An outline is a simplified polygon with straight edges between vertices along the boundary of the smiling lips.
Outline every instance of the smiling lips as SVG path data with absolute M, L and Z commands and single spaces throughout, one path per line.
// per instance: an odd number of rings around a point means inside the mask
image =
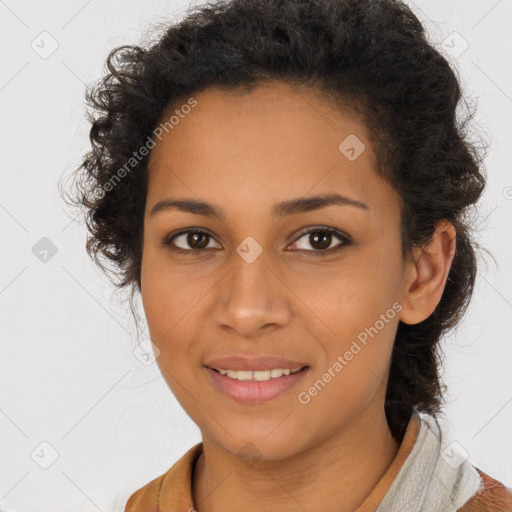
M 303 367 L 299 367 L 294 369 L 272 369 L 256 371 L 245 370 L 241 371 L 213 368 L 213 369 L 217 371 L 222 375 L 226 375 L 230 378 L 242 381 L 267 381 L 271 379 L 282 377 L 284 375 L 288 375 L 300 371 Z
M 240 403 L 247 404 L 256 404 L 271 400 L 294 387 L 310 367 L 304 363 L 274 356 L 247 357 L 239 356 L 230 356 L 209 360 L 205 365 L 213 385 L 226 396 Z

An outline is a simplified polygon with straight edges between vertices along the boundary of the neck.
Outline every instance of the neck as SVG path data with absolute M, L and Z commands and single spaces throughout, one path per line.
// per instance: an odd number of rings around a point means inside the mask
M 392 436 L 383 410 L 368 407 L 344 428 L 324 441 L 288 458 L 276 461 L 259 461 L 249 465 L 203 435 L 203 452 L 196 462 L 192 491 L 194 503 L 198 512 L 228 512 L 246 510 L 257 512 L 278 509 L 283 512 L 294 511 L 302 509 L 311 512 L 334 510 L 341 512 L 352 512 L 360 506 L 386 471 L 396 455 L 399 445 Z

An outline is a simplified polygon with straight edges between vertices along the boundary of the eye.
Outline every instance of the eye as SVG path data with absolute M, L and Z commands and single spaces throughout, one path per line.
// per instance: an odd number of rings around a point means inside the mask
M 303 246 L 297 248 L 300 250 L 305 250 L 315 256 L 320 256 L 333 253 L 352 243 L 350 239 L 336 229 L 324 227 L 318 227 L 302 233 L 302 236 L 293 244 L 295 245 L 299 244 Z M 332 247 L 332 243 L 336 238 L 342 242 Z M 310 244 L 314 249 L 313 251 L 306 248 L 307 244 Z M 306 242 L 300 242 L 303 238 Z
M 299 245 L 298 249 L 304 251 L 312 253 L 315 257 L 333 253 L 352 243 L 347 236 L 335 229 L 324 227 L 318 227 L 302 232 L 302 236 L 292 245 Z M 213 247 L 209 244 L 214 240 L 213 236 L 206 231 L 199 229 L 192 229 L 187 231 L 183 231 L 168 237 L 162 243 L 175 252 L 179 252 L 197 254 L 207 249 L 221 249 L 220 243 Z M 333 247 L 332 242 L 337 239 L 341 242 Z M 303 246 L 309 244 L 313 247 L 313 251 Z M 303 238 L 305 242 L 300 242 Z
M 199 253 L 205 249 L 209 248 L 209 242 L 214 239 L 208 232 L 197 229 L 184 231 L 166 239 L 163 242 L 165 246 L 170 246 L 172 250 L 179 252 Z M 220 248 L 219 244 L 216 248 Z M 178 243 L 182 245 L 181 248 Z

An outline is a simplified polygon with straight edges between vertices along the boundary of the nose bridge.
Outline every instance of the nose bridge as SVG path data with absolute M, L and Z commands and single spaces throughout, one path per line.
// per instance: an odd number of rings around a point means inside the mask
M 271 282 L 272 273 L 269 268 L 271 261 L 269 250 L 262 247 L 251 237 L 249 237 L 237 246 L 235 251 L 232 255 L 232 268 L 230 297 L 234 297 L 235 293 L 241 296 L 252 296 L 253 300 L 268 299 L 269 293 L 273 293 L 268 289 L 273 287 Z
M 217 297 L 213 306 L 213 317 L 219 326 L 229 326 L 245 336 L 250 337 L 262 327 L 269 324 L 282 324 L 289 320 L 289 309 L 285 288 L 272 270 L 272 260 L 269 250 L 264 249 L 253 237 L 246 237 L 235 249 L 231 257 L 232 266 L 230 274 L 220 285 Z

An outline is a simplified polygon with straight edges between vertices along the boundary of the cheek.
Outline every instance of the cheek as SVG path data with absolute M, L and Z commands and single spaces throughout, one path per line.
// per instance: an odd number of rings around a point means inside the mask
M 317 322 L 325 336 L 319 335 L 319 329 L 314 329 L 320 347 L 324 352 L 321 362 L 301 389 L 303 393 L 301 403 L 308 418 L 317 417 L 326 417 L 326 411 L 330 412 L 323 428 L 327 429 L 336 429 L 339 424 L 346 422 L 356 415 L 379 393 L 384 396 L 391 355 L 398 322 L 398 311 L 391 303 L 381 306 L 385 301 L 380 297 L 374 297 L 354 291 L 348 301 L 340 300 L 341 306 L 321 311 L 322 322 Z
M 392 305 L 396 299 L 401 275 L 399 265 L 394 264 L 392 257 L 386 257 L 376 249 L 370 248 L 362 250 L 332 266 L 308 272 L 303 269 L 295 269 L 293 280 L 293 290 L 323 327 L 321 331 L 344 339 L 355 334 L 359 330 L 374 324 Z
M 199 280 L 193 278 L 191 268 L 181 267 L 179 271 L 175 271 L 161 252 L 149 248 L 144 250 L 141 272 L 141 297 L 148 326 L 153 338 L 161 341 L 180 327 L 180 319 L 193 309 L 203 295 L 196 289 L 201 286 Z
M 313 377 L 317 379 L 330 368 L 336 377 L 327 374 L 323 380 L 332 382 L 320 403 L 326 398 L 341 399 L 348 386 L 359 396 L 350 395 L 356 403 L 374 390 L 374 386 L 379 384 L 379 378 L 385 378 L 398 323 L 400 306 L 397 300 L 401 273 L 399 260 L 377 245 L 358 252 L 357 258 L 348 258 L 336 266 L 310 277 L 303 272 L 301 278 L 295 281 L 297 296 L 306 298 L 304 312 L 310 319 L 309 331 L 314 334 L 324 355 L 321 366 Z M 336 372 L 332 367 L 340 355 L 343 359 L 343 370 Z
M 143 257 L 141 277 L 142 284 L 141 293 L 142 302 L 151 340 L 158 348 L 160 352 L 156 362 L 173 392 L 180 393 L 172 377 L 181 381 L 180 377 L 190 371 L 190 361 L 199 360 L 200 348 L 195 341 L 200 338 L 198 332 L 201 322 L 196 321 L 197 316 L 206 314 L 200 308 L 205 294 L 211 286 L 206 285 L 204 279 L 198 279 L 197 272 L 192 266 L 180 266 L 179 271 L 173 268 L 163 254 L 154 255 L 149 249 Z

